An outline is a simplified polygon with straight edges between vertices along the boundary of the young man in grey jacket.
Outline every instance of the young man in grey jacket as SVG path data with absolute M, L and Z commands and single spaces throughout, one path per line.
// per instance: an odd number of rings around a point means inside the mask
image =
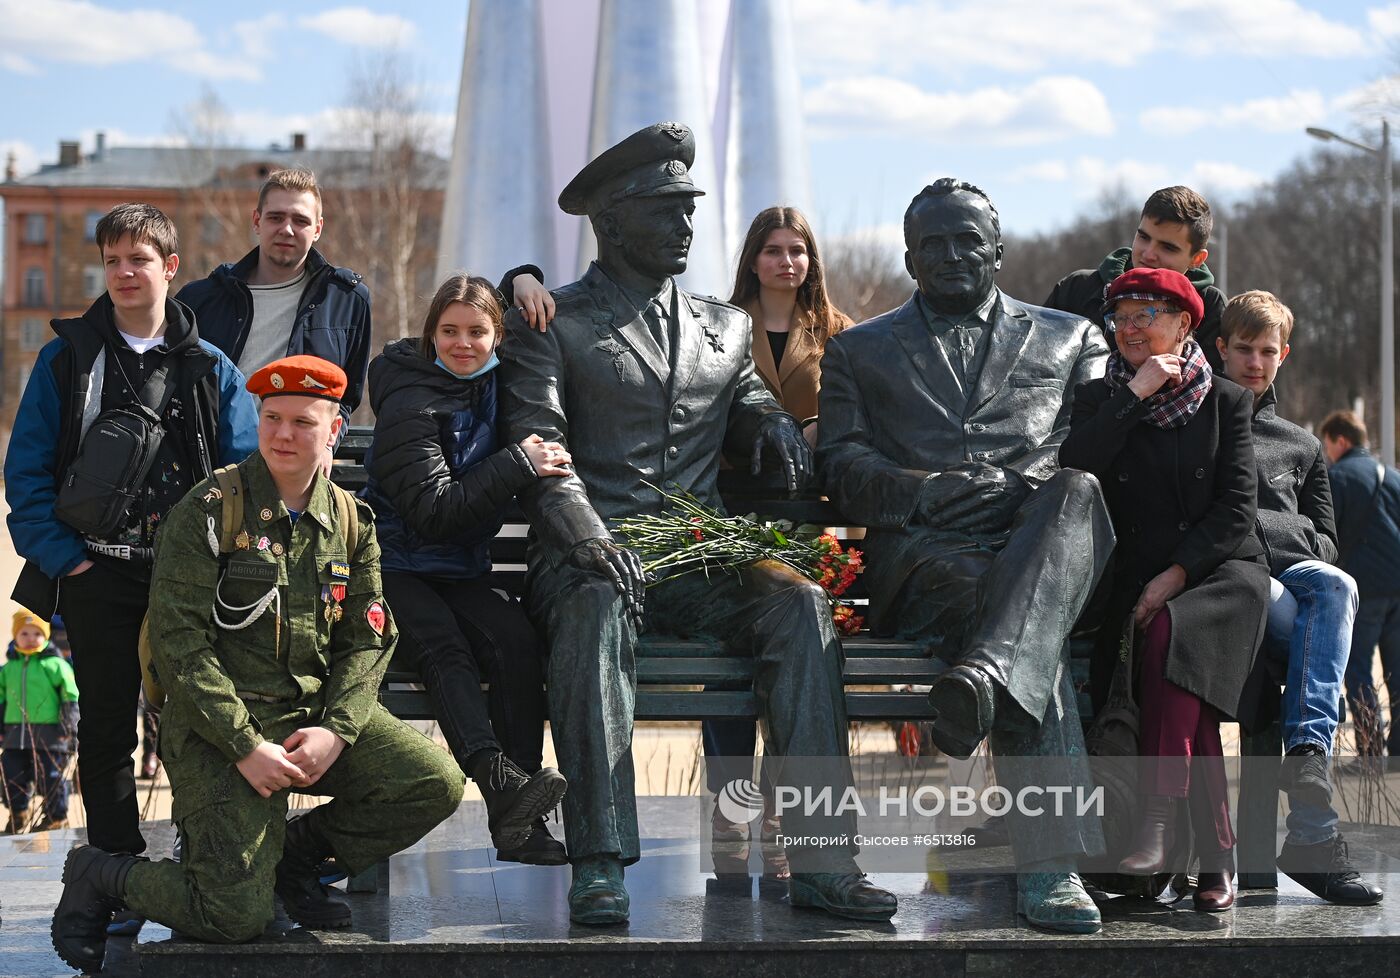
M 1281 713 L 1286 754 L 1281 782 L 1289 797 L 1288 833 L 1277 863 L 1281 870 L 1325 901 L 1366 906 L 1382 900 L 1382 890 L 1363 881 L 1350 863 L 1332 800 L 1329 765 L 1357 605 L 1357 583 L 1337 566 L 1338 544 L 1326 460 L 1317 437 L 1277 415 L 1273 380 L 1288 354 L 1294 320 L 1290 309 L 1269 292 L 1251 291 L 1232 298 L 1223 312 L 1217 346 L 1225 376 L 1254 393 L 1253 434 L 1258 475 L 1257 529 L 1270 565 L 1272 587 L 1264 651 L 1287 670 Z

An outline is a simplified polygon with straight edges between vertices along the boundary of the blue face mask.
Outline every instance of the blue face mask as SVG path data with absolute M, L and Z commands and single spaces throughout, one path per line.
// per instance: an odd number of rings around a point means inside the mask
M 474 379 L 485 374 L 498 366 L 500 362 L 494 349 L 487 362 L 480 368 L 468 374 L 458 374 L 444 363 L 440 357 L 435 358 L 435 364 L 458 379 Z

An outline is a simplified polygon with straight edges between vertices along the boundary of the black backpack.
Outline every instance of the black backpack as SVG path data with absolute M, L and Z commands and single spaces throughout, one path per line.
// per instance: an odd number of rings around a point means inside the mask
M 68 468 L 59 487 L 54 511 L 56 517 L 83 535 L 100 540 L 112 537 L 125 525 L 130 508 L 144 485 L 165 433 L 161 421 L 173 391 L 169 357 L 151 375 L 139 394 L 139 402 L 110 408 L 101 412 L 82 435 L 76 456 Z M 119 360 L 114 355 L 110 359 L 122 370 Z

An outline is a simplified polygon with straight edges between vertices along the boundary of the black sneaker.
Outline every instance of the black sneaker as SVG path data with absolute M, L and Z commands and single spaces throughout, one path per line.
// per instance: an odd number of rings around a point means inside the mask
M 1329 807 L 1332 799 L 1332 789 L 1329 772 L 1330 756 L 1316 744 L 1301 744 L 1289 750 L 1283 760 L 1280 776 L 1280 785 L 1291 799 L 1319 808 Z
M 1335 904 L 1364 906 L 1379 903 L 1383 898 L 1383 890 L 1363 881 L 1349 859 L 1348 845 L 1339 833 L 1332 840 L 1312 845 L 1296 845 L 1285 842 L 1276 862 L 1278 868 L 1293 880 L 1324 900 Z
M 503 753 L 498 752 L 486 759 L 474 776 L 487 808 L 489 829 L 493 844 L 498 850 L 513 851 L 523 847 L 534 829 L 536 820 L 557 806 L 567 790 L 567 783 L 562 774 L 553 768 L 542 768 L 533 775 L 527 775 Z
M 564 845 L 552 837 L 546 826 L 546 818 L 542 816 L 535 821 L 528 836 L 523 844 L 514 849 L 498 850 L 495 859 L 500 862 L 512 862 L 530 865 L 565 865 L 568 861 Z

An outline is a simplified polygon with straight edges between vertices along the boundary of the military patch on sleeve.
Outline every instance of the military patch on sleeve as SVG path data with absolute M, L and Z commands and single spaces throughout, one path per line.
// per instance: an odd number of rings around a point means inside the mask
M 369 605 L 366 611 L 366 618 L 369 625 L 377 636 L 382 636 L 387 618 L 385 610 L 381 602 L 376 600 Z

